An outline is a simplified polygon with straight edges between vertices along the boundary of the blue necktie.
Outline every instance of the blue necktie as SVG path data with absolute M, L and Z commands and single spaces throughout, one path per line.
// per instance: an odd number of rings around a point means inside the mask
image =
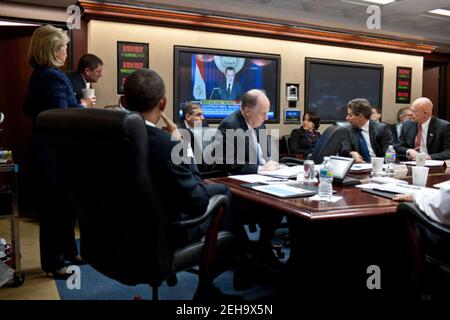
M 362 134 L 362 129 L 359 129 L 359 143 L 361 154 L 365 162 L 370 163 L 371 161 L 370 153 L 368 147 L 368 146 Z

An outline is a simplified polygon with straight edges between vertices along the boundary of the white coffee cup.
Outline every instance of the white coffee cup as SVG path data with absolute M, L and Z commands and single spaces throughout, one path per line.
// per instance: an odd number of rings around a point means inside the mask
M 416 166 L 425 166 L 426 158 L 427 154 L 425 153 L 417 153 L 416 156 Z
M 378 175 L 382 173 L 384 161 L 384 158 L 380 157 L 372 157 L 371 160 L 372 165 L 372 169 L 373 175 Z
M 416 166 L 412 167 L 412 179 L 413 185 L 424 187 L 426 186 L 429 170 L 429 168 L 428 167 L 420 166 Z
M 84 88 L 80 91 L 82 91 L 82 99 L 87 99 L 95 97 L 95 90 L 91 88 L 89 89 Z

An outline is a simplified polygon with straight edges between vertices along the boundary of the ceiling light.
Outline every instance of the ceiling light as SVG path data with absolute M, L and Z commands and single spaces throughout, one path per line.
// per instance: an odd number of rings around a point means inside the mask
M 41 26 L 38 24 L 34 24 L 18 22 L 6 21 L 0 21 L 0 26 Z
M 368 2 L 381 5 L 385 5 L 395 2 L 395 0 L 362 0 L 360 1 L 367 2 Z
M 430 13 L 441 15 L 448 16 L 450 16 L 450 10 L 444 9 L 436 9 L 428 11 Z

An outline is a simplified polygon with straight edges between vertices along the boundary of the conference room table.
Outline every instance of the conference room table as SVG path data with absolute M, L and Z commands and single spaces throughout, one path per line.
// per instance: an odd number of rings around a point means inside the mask
M 314 289 L 317 294 L 334 288 L 334 293 L 339 293 L 344 286 L 347 292 L 370 295 L 379 294 L 376 290 L 369 292 L 367 288 L 368 266 L 375 265 L 380 267 L 384 275 L 383 282 L 384 293 L 397 294 L 400 287 L 404 290 L 407 280 L 406 273 L 408 261 L 404 254 L 406 243 L 405 219 L 396 213 L 398 202 L 363 191 L 358 187 L 333 185 L 335 196 L 343 197 L 336 202 L 314 201 L 309 197 L 281 198 L 241 186 L 245 182 L 228 177 L 207 179 L 205 183 L 222 183 L 229 187 L 235 201 L 243 201 L 268 208 L 275 214 L 285 215 L 288 221 L 290 240 L 290 257 L 288 263 L 288 283 L 291 291 L 300 286 L 310 294 Z M 450 179 L 450 168 L 443 167 L 430 167 L 427 183 L 428 188 L 436 184 Z M 407 166 L 408 172 L 393 177 L 412 183 L 412 166 Z M 370 173 L 348 174 L 364 182 L 370 178 Z

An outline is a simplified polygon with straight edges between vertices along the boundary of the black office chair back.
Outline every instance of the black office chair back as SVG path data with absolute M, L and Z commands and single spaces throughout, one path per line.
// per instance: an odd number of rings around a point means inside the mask
M 411 279 L 414 289 L 420 292 L 424 287 L 425 282 L 427 281 L 425 271 L 425 264 L 428 263 L 437 266 L 437 270 L 443 271 L 448 270 L 445 274 L 448 280 L 450 276 L 450 255 L 447 253 L 450 252 L 450 227 L 432 220 L 414 204 L 410 203 L 400 203 L 397 209 L 397 213 L 405 216 L 408 235 L 408 239 L 411 255 L 410 272 Z M 450 296 L 450 287 L 448 287 L 445 294 Z M 434 275 L 436 278 L 438 275 Z
M 322 163 L 324 157 L 332 155 L 338 155 L 341 149 L 341 142 L 346 139 L 349 139 L 349 134 L 348 129 L 335 125 L 328 127 L 320 137 L 313 151 L 311 158 L 317 164 Z
M 291 156 L 290 143 L 290 136 L 288 135 L 283 135 L 282 138 L 284 147 L 287 154 L 287 156 Z
M 158 200 L 158 191 L 151 178 L 149 169 L 152 164 L 149 154 L 148 137 L 143 118 L 139 114 L 120 111 L 93 109 L 51 109 L 40 114 L 38 120 L 38 129 L 44 132 L 55 143 L 57 152 L 57 171 L 63 182 L 73 196 L 78 206 L 81 238 L 81 255 L 98 271 L 125 284 L 147 283 L 157 287 L 171 272 L 172 254 L 168 237 L 168 217 Z

